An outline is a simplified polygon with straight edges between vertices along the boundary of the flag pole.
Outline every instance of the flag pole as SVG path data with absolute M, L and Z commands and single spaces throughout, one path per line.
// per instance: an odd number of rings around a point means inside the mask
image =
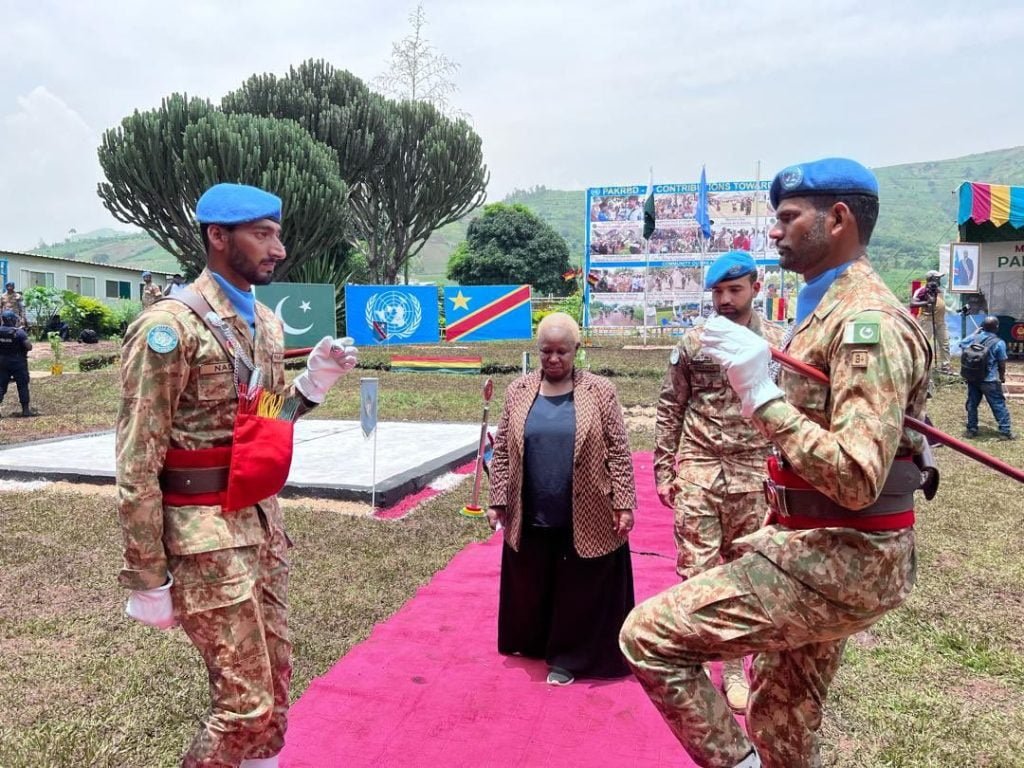
M 372 463 L 371 476 L 372 474 L 371 507 L 371 514 L 374 509 L 375 511 L 376 487 L 376 475 L 377 453 L 377 435 L 378 431 L 375 425 L 373 436 Z
M 653 227 L 648 233 L 647 208 L 647 202 L 651 201 L 650 212 L 653 222 L 656 218 L 653 201 L 653 166 L 649 166 L 649 175 L 648 194 L 645 199 L 644 208 L 644 228 L 643 233 L 645 244 L 645 261 L 643 290 L 644 294 L 642 320 L 642 331 L 643 345 L 647 346 L 647 328 L 649 279 L 650 261 L 650 238 L 653 234 Z
M 703 222 L 701 222 L 699 239 L 701 260 L 701 279 L 699 289 L 699 316 L 703 321 L 704 317 L 704 299 L 706 276 L 707 245 L 706 238 L 704 231 Z M 709 205 L 708 205 L 706 185 L 706 166 L 702 164 L 701 186 L 698 193 L 698 198 L 700 198 L 700 190 L 703 189 L 704 201 L 704 210 L 705 218 L 710 220 Z M 698 199 L 698 209 L 699 207 L 700 199 Z

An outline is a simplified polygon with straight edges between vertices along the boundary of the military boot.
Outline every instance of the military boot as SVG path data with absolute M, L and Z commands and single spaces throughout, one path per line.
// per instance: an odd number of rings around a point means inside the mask
M 21 408 L 22 410 L 19 416 L 25 418 L 39 416 L 39 412 L 31 408 L 27 404 Z
M 749 686 L 744 671 L 743 658 L 723 662 L 723 687 L 728 705 L 734 712 L 742 713 L 746 711 L 749 694 Z

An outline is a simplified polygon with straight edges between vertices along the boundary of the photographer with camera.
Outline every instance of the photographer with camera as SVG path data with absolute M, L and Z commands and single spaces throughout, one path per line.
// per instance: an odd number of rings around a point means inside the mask
M 909 306 L 919 308 L 917 320 L 933 345 L 933 360 L 938 362 L 943 373 L 952 373 L 950 361 L 948 331 L 946 325 L 946 308 L 941 285 L 941 279 L 946 273 L 935 270 L 927 272 L 925 285 L 914 292 Z

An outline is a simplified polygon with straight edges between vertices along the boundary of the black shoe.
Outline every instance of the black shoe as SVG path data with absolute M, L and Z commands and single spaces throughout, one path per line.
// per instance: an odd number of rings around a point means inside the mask
M 14 416 L 24 418 L 35 417 L 40 415 L 38 411 L 30 408 L 24 408 L 20 414 L 16 413 L 11 415 Z
M 979 431 L 975 430 L 968 429 L 964 431 L 963 436 L 969 438 L 974 438 L 978 436 L 978 432 Z
M 1017 440 L 1016 436 L 1012 433 L 1000 433 L 998 439 L 1008 441 Z
M 574 683 L 574 677 L 572 673 L 560 667 L 552 667 L 547 677 L 546 684 L 558 686 L 566 686 Z

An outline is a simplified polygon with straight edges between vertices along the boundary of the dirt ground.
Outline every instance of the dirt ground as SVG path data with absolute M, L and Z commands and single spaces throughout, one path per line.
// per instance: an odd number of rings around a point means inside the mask
M 107 340 L 102 340 L 94 344 L 86 344 L 75 341 L 63 342 L 63 352 L 65 359 L 76 358 L 85 354 L 90 354 L 116 352 L 119 346 L 115 341 Z M 49 343 L 45 341 L 39 341 L 33 340 L 33 348 L 28 354 L 29 361 L 47 361 L 53 359 L 53 352 Z
M 297 497 L 281 498 L 281 506 L 286 509 L 311 508 L 326 512 L 337 512 L 357 516 L 371 516 L 371 509 L 369 504 L 358 502 L 317 498 Z M 115 499 L 117 491 L 115 484 L 75 483 L 60 481 L 46 484 L 47 488 L 56 493 L 76 493 Z M 0 486 L 0 493 L 25 491 L 18 483 L 11 483 L 7 488 Z

